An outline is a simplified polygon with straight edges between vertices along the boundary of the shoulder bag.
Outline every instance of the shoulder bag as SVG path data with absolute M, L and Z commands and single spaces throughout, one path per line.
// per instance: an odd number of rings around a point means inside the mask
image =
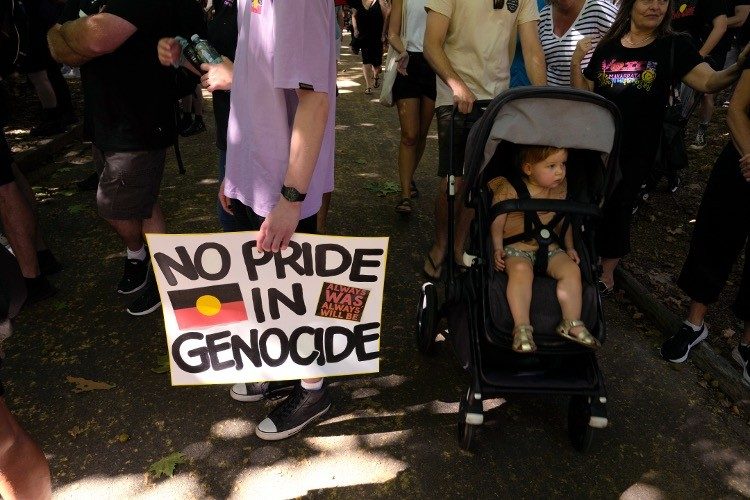
M 390 107 L 394 105 L 392 91 L 397 75 L 397 70 L 399 53 L 389 43 L 385 70 L 383 74 L 383 80 L 381 88 L 380 103 L 385 106 Z M 406 33 L 406 18 L 407 4 L 408 0 L 403 0 L 402 4 L 401 31 L 400 36 L 405 49 L 407 44 Z

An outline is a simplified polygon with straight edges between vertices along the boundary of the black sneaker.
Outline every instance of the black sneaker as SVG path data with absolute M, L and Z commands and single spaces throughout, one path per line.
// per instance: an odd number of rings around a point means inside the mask
M 287 396 L 293 389 L 297 382 L 295 381 L 276 381 L 274 382 L 264 382 L 244 383 L 234 384 L 230 389 L 230 396 L 237 401 L 248 402 L 254 402 L 263 399 L 276 399 Z
M 689 325 L 683 323 L 678 332 L 664 342 L 661 348 L 661 355 L 664 359 L 674 363 L 683 363 L 688 357 L 690 350 L 708 336 L 708 329 L 704 323 L 698 331 L 694 331 Z
M 56 294 L 58 290 L 51 285 L 45 276 L 41 275 L 35 278 L 24 278 L 27 291 L 27 296 L 23 306 L 31 305 L 51 297 Z
M 732 350 L 732 356 L 735 361 L 740 364 L 743 369 L 743 382 L 746 386 L 750 387 L 750 345 L 739 345 Z
M 300 432 L 304 427 L 327 412 L 331 405 L 330 398 L 325 388 L 315 391 L 309 391 L 303 388 L 301 384 L 297 384 L 288 398 L 271 411 L 267 418 L 260 422 L 256 428 L 256 435 L 263 440 L 281 440 Z
M 204 122 L 202 116 L 196 115 L 188 126 L 182 129 L 180 133 L 183 137 L 187 137 L 198 134 L 206 130 Z
M 150 261 L 147 256 L 145 260 L 129 259 L 126 257 L 125 259 L 123 275 L 117 287 L 117 292 L 121 294 L 130 294 L 142 289 L 146 284 L 148 280 L 150 265 Z
M 49 249 L 45 249 L 37 251 L 37 259 L 41 275 L 48 276 L 58 273 L 64 268 Z
M 44 115 L 40 123 L 31 129 L 30 134 L 33 137 L 47 137 L 59 134 L 65 131 L 65 128 L 60 119 L 57 109 L 49 109 L 44 111 Z
M 152 278 L 141 296 L 136 299 L 127 309 L 128 313 L 134 316 L 141 316 L 149 314 L 155 311 L 161 307 L 161 301 L 156 284 L 152 276 Z

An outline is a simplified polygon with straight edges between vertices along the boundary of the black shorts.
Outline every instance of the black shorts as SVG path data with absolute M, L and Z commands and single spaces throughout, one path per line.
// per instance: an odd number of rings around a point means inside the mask
M 251 208 L 245 205 L 240 201 L 236 199 L 231 199 L 231 207 L 233 211 L 236 227 L 235 231 L 255 231 L 259 230 L 265 218 L 256 214 Z M 296 232 L 311 234 L 317 234 L 317 214 L 300 220 L 297 225 Z
M 363 44 L 361 48 L 362 63 L 366 65 L 369 64 L 378 67 L 382 66 L 383 60 L 383 44 L 379 38 L 376 41 Z
M 12 155 L 11 150 L 7 142 L 4 131 L 0 140 L 0 186 L 9 184 L 15 181 L 14 175 L 12 169 L 13 158 Z
M 712 52 L 705 60 L 714 71 L 720 71 L 724 69 L 725 64 L 727 56 L 728 50 L 722 50 L 718 52 Z
M 402 99 L 426 97 L 434 101 L 436 98 L 436 75 L 421 52 L 409 52 L 409 60 L 407 68 L 407 75 L 397 74 L 392 90 L 394 102 Z
M 453 114 L 453 106 L 438 106 L 436 110 L 438 133 L 439 163 L 437 176 L 445 177 L 450 174 L 457 176 L 463 176 L 466 143 L 472 126 L 481 116 L 481 112 L 476 105 L 470 114 L 466 115 L 459 113 Z M 452 117 L 453 121 L 452 159 L 451 156 L 451 148 L 450 129 Z

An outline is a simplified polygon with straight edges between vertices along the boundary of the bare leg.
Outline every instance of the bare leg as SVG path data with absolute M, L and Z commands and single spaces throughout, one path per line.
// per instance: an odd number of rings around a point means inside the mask
M 529 260 L 519 257 L 508 257 L 506 260 L 506 272 L 508 276 L 508 282 L 506 291 L 506 295 L 515 326 L 526 325 L 530 325 L 530 308 L 532 296 L 532 288 L 534 276 L 533 268 Z
M 362 66 L 363 74 L 365 82 L 366 89 L 372 89 L 373 85 L 373 68 L 371 64 L 363 64 Z
M 7 500 L 25 499 L 46 500 L 51 498 L 51 481 L 49 467 L 46 459 L 40 448 L 20 426 L 10 412 L 2 398 L 0 398 L 0 496 Z
M 24 278 L 34 278 L 40 275 L 36 252 L 36 222 L 30 206 L 16 183 L 13 182 L 0 187 L 0 219 L 5 229 L 6 235 L 15 254 Z
M 582 289 L 580 267 L 566 254 L 562 253 L 556 255 L 550 259 L 548 266 L 548 275 L 557 281 L 557 296 L 562 312 L 563 318 L 569 320 L 580 320 L 582 305 Z M 582 326 L 572 327 L 569 333 L 576 335 L 583 330 Z
M 16 164 L 12 164 L 12 168 L 16 182 L 24 197 L 29 205 L 35 220 L 35 244 L 37 250 L 42 250 L 47 248 L 43 238 L 42 233 L 38 225 L 38 216 L 35 195 L 28 181 L 21 171 L 18 169 Z
M 150 218 L 144 219 L 112 220 L 107 218 L 107 222 L 113 227 L 124 243 L 130 251 L 137 251 L 141 249 L 144 244 L 143 233 L 166 233 L 166 226 L 164 217 L 158 202 L 156 202 L 152 209 L 152 214 Z
M 426 97 L 422 97 L 420 101 L 420 112 L 419 135 L 419 141 L 417 147 L 417 156 L 415 166 L 415 171 L 421 159 L 426 145 L 426 140 L 434 114 L 435 101 Z
M 691 301 L 689 308 L 688 316 L 687 320 L 694 325 L 699 326 L 703 324 L 706 315 L 708 311 L 708 306 L 704 304 L 695 301 Z
M 409 199 L 411 195 L 411 184 L 417 163 L 417 159 L 420 127 L 419 118 L 419 100 L 415 98 L 401 99 L 396 102 L 401 130 L 401 138 L 398 155 L 398 164 L 399 176 L 401 187 L 401 198 Z
M 715 98 L 715 94 L 704 94 L 702 98 L 700 111 L 699 116 L 701 124 L 706 124 L 710 123 L 714 110 L 715 106 L 714 102 Z
M 614 287 L 614 272 L 618 264 L 619 264 L 620 258 L 602 258 L 601 262 L 602 268 L 602 272 L 601 281 L 609 288 Z
M 54 90 L 48 78 L 46 69 L 44 70 L 28 74 L 29 79 L 34 87 L 43 109 L 53 109 L 57 107 L 57 98 Z
M 152 209 L 152 214 L 150 218 L 144 219 L 142 225 L 143 233 L 166 233 L 166 225 L 163 213 L 157 200 Z

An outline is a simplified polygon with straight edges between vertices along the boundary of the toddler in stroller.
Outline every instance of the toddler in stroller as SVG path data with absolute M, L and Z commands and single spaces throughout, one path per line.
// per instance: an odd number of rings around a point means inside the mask
M 534 273 L 547 275 L 557 281 L 557 297 L 564 317 L 555 330 L 558 335 L 593 349 L 599 348 L 600 343 L 588 330 L 581 320 L 582 298 L 581 272 L 578 266 L 580 259 L 573 245 L 573 231 L 567 220 L 553 212 L 512 212 L 499 215 L 491 224 L 494 269 L 508 274 L 506 296 L 514 323 L 512 349 L 520 353 L 534 353 L 536 349 L 530 317 Z M 492 205 L 508 200 L 520 198 L 565 200 L 567 196 L 566 163 L 568 156 L 567 149 L 548 146 L 522 146 L 517 156 L 518 163 L 515 178 L 496 177 L 487 184 L 493 194 Z M 530 233 L 532 226 L 549 226 L 549 245 L 540 246 Z

